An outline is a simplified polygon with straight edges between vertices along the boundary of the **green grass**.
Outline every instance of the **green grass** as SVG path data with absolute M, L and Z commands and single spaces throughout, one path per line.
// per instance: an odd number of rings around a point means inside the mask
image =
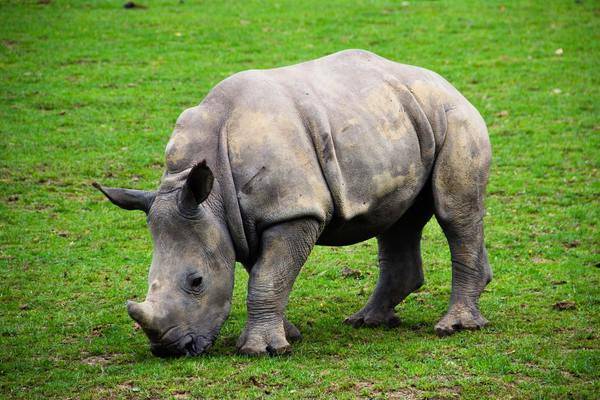
M 600 120 L 600 7 L 593 1 L 470 2 L 298 1 L 144 1 L 147 10 L 123 10 L 121 1 L 56 1 L 44 6 L 34 1 L 0 1 L 0 398 L 356 398 L 595 398 L 600 390 L 600 265 L 599 208 Z M 450 290 L 449 252 L 443 236 L 433 220 L 426 229 L 423 246 L 427 284 L 397 308 L 404 323 L 396 329 L 353 329 L 340 322 L 365 303 L 377 276 L 375 243 L 371 241 L 346 248 L 316 248 L 298 279 L 289 304 L 289 317 L 305 335 L 289 357 L 251 359 L 234 355 L 234 343 L 245 322 L 245 271 L 238 269 L 233 310 L 211 354 L 193 359 L 160 360 L 150 355 L 144 335 L 134 329 L 123 304 L 127 298 L 144 298 L 151 245 L 142 214 L 117 210 L 89 185 L 94 179 L 113 186 L 154 189 L 162 173 L 164 148 L 179 112 L 199 102 L 211 87 L 231 73 L 245 69 L 287 65 L 347 48 L 365 48 L 395 60 L 432 69 L 446 77 L 476 105 L 488 123 L 495 158 L 488 190 L 487 243 L 495 278 L 482 296 L 481 309 L 492 324 L 484 330 L 438 339 L 432 327 L 446 309 Z M 557 312 L 552 306 L 562 300 L 574 301 L 576 308 Z M 361 271 L 361 278 L 343 278 L 344 265 Z

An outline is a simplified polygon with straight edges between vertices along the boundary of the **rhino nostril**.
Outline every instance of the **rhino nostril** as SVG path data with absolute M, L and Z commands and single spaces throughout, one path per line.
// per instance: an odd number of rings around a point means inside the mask
M 184 345 L 184 349 L 186 353 L 186 355 L 191 356 L 196 355 L 198 350 L 194 340 L 190 338 L 190 340 Z

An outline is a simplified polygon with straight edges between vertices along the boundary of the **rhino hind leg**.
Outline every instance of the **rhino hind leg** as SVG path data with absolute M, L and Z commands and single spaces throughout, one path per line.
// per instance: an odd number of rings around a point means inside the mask
M 403 299 L 423 285 L 424 280 L 420 247 L 421 237 L 423 228 L 433 215 L 433 207 L 429 182 L 417 198 L 411 208 L 405 213 L 401 219 L 385 232 L 377 237 L 378 244 L 380 275 L 375 289 L 364 308 L 347 318 L 344 323 L 357 327 L 365 326 L 370 327 L 382 326 L 394 327 L 400 324 L 400 320 L 396 315 L 394 309 Z
M 435 326 L 436 333 L 440 336 L 450 335 L 461 329 L 480 329 L 488 322 L 481 314 L 478 307 L 478 301 L 481 293 L 492 277 L 484 242 L 483 217 L 485 213 L 483 199 L 488 176 L 491 154 L 490 146 L 485 125 L 477 112 L 470 108 L 458 108 L 448 113 L 448 129 L 445 142 L 437 158 L 432 181 L 435 215 L 446 236 L 450 248 L 452 267 L 452 289 L 449 308 L 445 315 Z
M 289 294 L 300 270 L 317 240 L 319 225 L 315 220 L 307 219 L 300 219 L 272 226 L 262 234 L 260 253 L 258 259 L 250 271 L 247 302 L 248 318 L 246 326 L 237 343 L 238 353 L 248 355 L 277 355 L 286 353 L 291 350 L 289 342 L 300 338 L 300 332 L 284 316 Z

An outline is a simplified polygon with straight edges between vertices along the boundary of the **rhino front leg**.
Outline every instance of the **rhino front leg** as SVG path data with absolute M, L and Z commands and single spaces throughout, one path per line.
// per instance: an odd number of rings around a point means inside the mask
M 416 200 L 414 204 L 403 216 L 399 221 L 383 234 L 377 237 L 379 250 L 379 264 L 380 272 L 376 288 L 365 306 L 359 311 L 347 318 L 344 323 L 357 327 L 364 326 L 373 327 L 383 325 L 393 328 L 401 323 L 394 310 L 395 306 L 424 283 L 420 245 L 423 228 L 433 215 L 433 209 L 430 186 L 428 183 Z
M 271 227 L 262 234 L 259 258 L 250 271 L 247 302 L 248 320 L 245 328 L 237 343 L 239 353 L 248 355 L 281 354 L 290 351 L 290 346 L 287 339 L 293 340 L 299 336 L 299 332 L 292 324 L 285 320 L 284 313 L 288 301 L 288 297 L 294 282 L 316 241 L 319 227 L 318 223 L 313 220 L 296 220 Z

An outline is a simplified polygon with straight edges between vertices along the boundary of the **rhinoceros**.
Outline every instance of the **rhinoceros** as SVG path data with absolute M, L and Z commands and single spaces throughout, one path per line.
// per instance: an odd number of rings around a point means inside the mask
M 301 337 L 299 331 L 285 316 L 288 297 L 298 274 L 314 245 L 343 246 L 377 237 L 380 273 L 375 289 L 365 306 L 344 321 L 353 326 L 397 326 L 396 305 L 424 284 L 420 246 L 422 229 L 434 214 L 449 242 L 452 270 L 452 290 L 448 310 L 434 328 L 441 337 L 463 329 L 481 329 L 487 322 L 478 309 L 478 298 L 492 276 L 483 239 L 484 194 L 489 172 L 491 149 L 485 123 L 475 107 L 441 76 L 426 69 L 400 64 L 363 50 L 348 50 L 283 68 L 238 72 L 215 86 L 199 105 L 181 113 L 166 148 L 165 170 L 156 192 L 104 187 L 94 183 L 111 202 L 124 209 L 145 211 L 154 249 L 148 279 L 149 288 L 144 302 L 127 302 L 128 312 L 149 338 L 151 352 L 158 356 L 198 355 L 210 349 L 230 311 L 236 260 L 248 270 L 247 323 L 237 343 L 238 352 L 249 355 L 288 353 L 291 342 Z

